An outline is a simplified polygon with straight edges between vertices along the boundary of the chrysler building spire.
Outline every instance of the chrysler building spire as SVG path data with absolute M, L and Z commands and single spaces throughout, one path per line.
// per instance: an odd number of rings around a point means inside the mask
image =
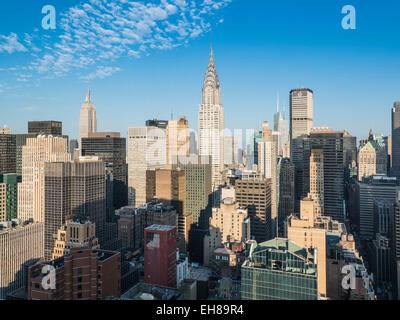
M 211 41 L 210 58 L 206 73 L 204 80 L 203 87 L 202 104 L 221 104 L 221 93 L 220 84 L 215 64 L 213 55 L 212 40 Z

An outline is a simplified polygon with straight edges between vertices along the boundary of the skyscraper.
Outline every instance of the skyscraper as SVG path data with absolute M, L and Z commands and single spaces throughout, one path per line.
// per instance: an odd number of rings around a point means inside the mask
M 177 212 L 177 220 L 174 225 L 178 225 L 178 241 L 182 252 L 185 252 L 189 239 L 189 232 L 192 221 L 192 216 L 187 214 L 185 206 L 186 200 L 186 186 L 185 171 L 180 169 L 173 170 L 169 169 L 159 169 L 157 170 L 147 171 L 147 179 L 146 183 L 147 195 L 147 202 L 151 202 L 156 197 L 162 204 L 173 206 Z
M 18 176 L 15 174 L 0 174 L 0 222 L 5 221 L 10 221 L 17 218 L 18 188 Z
M 315 216 L 324 215 L 324 156 L 323 149 L 315 147 L 311 149 L 310 166 L 310 187 L 309 198 L 313 200 L 314 204 Z
M 392 111 L 392 175 L 400 179 L 400 102 L 395 102 Z
M 313 126 L 313 91 L 305 88 L 303 89 L 295 89 L 290 91 L 290 145 L 291 159 L 295 166 L 296 170 L 296 200 L 295 204 L 297 210 L 299 207 L 299 201 L 302 195 L 303 179 L 302 169 L 303 165 L 303 140 L 310 132 Z
M 28 138 L 33 138 L 37 137 L 37 134 L 33 133 L 29 134 L 16 134 L 16 174 L 21 177 L 22 177 L 22 151 L 24 145 L 25 147 Z
M 205 236 L 204 251 L 204 263 L 207 265 L 214 250 L 222 246 L 227 242 L 232 243 L 236 242 L 239 243 L 250 239 L 250 222 L 248 218 L 248 210 L 240 208 L 234 197 L 226 197 L 221 196 L 221 203 L 219 208 L 212 208 L 212 216 L 210 219 L 209 233 Z
M 189 156 L 190 152 L 190 134 L 188 122 L 185 116 L 181 116 L 179 120 L 169 120 L 166 130 L 167 154 L 167 164 L 174 164 L 178 163 L 179 157 L 184 157 Z
M 153 169 L 162 169 L 166 168 L 167 160 L 166 153 L 166 129 L 153 126 L 145 126 L 143 127 L 129 127 L 128 132 L 128 204 L 134 206 L 143 206 L 146 202 L 146 171 Z
M 303 192 L 302 197 L 306 197 L 310 191 L 310 167 L 311 149 L 316 148 L 323 149 L 324 195 L 324 215 L 330 216 L 334 219 L 343 222 L 344 220 L 344 173 L 343 150 L 343 131 L 334 131 L 330 128 L 326 127 L 318 127 L 311 130 L 309 137 L 303 139 Z
M 257 242 L 262 242 L 270 239 L 271 231 L 272 233 L 271 216 L 271 179 L 267 179 L 261 176 L 246 179 L 237 179 L 235 182 L 235 193 L 236 201 L 241 208 L 247 208 L 250 219 L 251 236 L 257 240 Z
M 82 156 L 97 156 L 103 160 L 105 164 L 106 172 L 112 176 L 112 185 L 111 203 L 114 208 L 108 208 L 107 217 L 110 218 L 114 214 L 113 209 L 118 209 L 127 205 L 127 199 L 128 195 L 127 186 L 126 146 L 126 139 L 120 137 L 120 133 L 116 132 L 98 132 L 89 134 L 88 138 L 82 138 L 82 143 L 81 148 Z
M 16 173 L 16 135 L 10 134 L 0 134 L 0 173 Z
M 21 288 L 26 285 L 25 265 L 36 262 L 38 259 L 42 258 L 44 253 L 43 248 L 43 223 L 23 222 L 17 219 L 12 222 L 8 222 L 4 224 L 0 224 L 0 300 L 4 300 L 8 292 Z
M 203 85 L 202 94 L 202 103 L 200 106 L 198 117 L 199 125 L 199 156 L 207 156 L 211 155 L 212 167 L 212 182 L 214 190 L 222 181 L 222 173 L 224 166 L 224 108 L 221 102 L 221 89 L 214 61 L 212 46 L 211 47 L 210 58 Z
M 279 232 L 280 236 L 284 235 L 284 224 L 286 220 L 290 215 L 295 213 L 295 209 L 294 205 L 295 201 L 295 169 L 293 164 L 289 158 L 283 158 L 279 163 L 279 226 Z
M 203 228 L 208 229 L 208 222 L 211 212 L 211 198 L 212 194 L 211 177 L 211 165 L 209 162 L 209 157 L 204 157 L 202 158 L 192 155 L 185 161 L 183 161 L 171 167 L 175 170 L 179 168 L 185 172 L 185 183 L 186 187 L 185 194 L 185 214 L 192 217 L 193 223 L 199 224 Z
M 388 177 L 384 175 L 373 175 L 369 177 L 364 177 L 361 182 L 357 181 L 355 185 L 353 197 L 354 206 L 352 209 L 352 219 L 355 224 L 359 226 L 359 235 L 361 240 L 373 240 L 375 235 L 374 230 L 374 200 L 383 200 L 393 204 L 396 201 L 397 193 L 400 189 L 398 182 L 395 177 Z
M 36 138 L 28 138 L 22 152 L 22 183 L 18 183 L 18 218 L 24 221 L 31 219 L 38 222 L 44 222 L 44 162 L 58 162 L 69 161 L 71 158 L 67 151 L 67 139 L 62 137 L 56 137 L 40 135 Z
M 80 157 L 78 160 L 65 162 L 49 162 L 45 163 L 44 171 L 45 209 L 44 217 L 45 225 L 45 259 L 52 259 L 54 247 L 54 241 L 57 235 L 58 230 L 70 219 L 77 218 L 95 223 L 96 235 L 98 237 L 100 244 L 104 245 L 104 227 L 106 218 L 105 197 L 105 173 L 104 162 L 95 157 Z
M 278 98 L 277 107 L 277 111 L 274 115 L 274 125 L 273 130 L 280 133 L 278 144 L 278 155 L 284 157 L 289 155 L 284 154 L 285 152 L 285 148 L 290 139 L 289 130 L 289 121 L 284 119 L 281 112 L 279 110 L 279 100 Z
M 97 121 L 96 110 L 94 105 L 91 100 L 91 96 L 90 87 L 88 87 L 88 88 L 85 101 L 82 106 L 80 113 L 80 123 L 79 127 L 80 133 L 80 144 L 83 137 L 84 138 L 89 137 L 89 133 L 96 132 L 97 132 Z
M 61 136 L 62 134 L 62 122 L 56 121 L 29 121 L 28 124 L 28 132 L 29 134 L 46 135 Z
M 384 147 L 383 147 L 375 140 L 373 135 L 372 130 L 370 130 L 369 137 L 367 141 L 361 143 L 358 153 L 358 180 L 361 182 L 364 176 L 370 176 L 376 174 L 387 174 L 387 153 Z
M 267 179 L 271 179 L 271 224 L 275 226 L 277 215 L 278 217 L 278 179 L 277 172 L 278 154 L 279 136 L 279 132 L 274 131 L 270 130 L 268 121 L 264 121 L 262 131 L 262 137 L 263 141 L 258 143 L 258 168 L 262 175 Z M 271 228 L 271 237 L 274 237 L 275 235 L 276 228 Z

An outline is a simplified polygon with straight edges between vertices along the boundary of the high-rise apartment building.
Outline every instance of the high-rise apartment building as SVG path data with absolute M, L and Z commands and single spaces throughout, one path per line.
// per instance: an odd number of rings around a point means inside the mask
M 28 134 L 45 135 L 61 136 L 62 134 L 62 122 L 56 121 L 29 121 L 28 124 Z
M 185 116 L 181 116 L 179 120 L 169 120 L 166 130 L 167 154 L 167 164 L 177 164 L 179 160 L 179 157 L 186 157 L 190 155 L 190 132 L 188 122 Z
M 383 147 L 375 140 L 371 129 L 370 131 L 368 140 L 361 144 L 358 153 L 358 180 L 362 181 L 363 177 L 367 177 L 376 174 L 387 174 L 387 153 L 384 147 Z
M 241 300 L 318 300 L 317 281 L 317 266 L 320 262 L 314 257 L 315 251 L 302 247 L 288 239 L 277 238 L 258 244 L 254 241 L 247 242 L 247 258 L 241 268 Z
M 0 134 L 0 173 L 16 173 L 16 136 L 11 134 Z
M 82 106 L 80 112 L 79 134 L 80 138 L 80 146 L 82 138 L 85 138 L 89 136 L 89 133 L 97 132 L 97 120 L 96 109 L 94 105 L 91 100 L 91 94 L 90 87 L 88 87 L 88 88 L 85 101 Z
M 144 236 L 145 241 L 144 254 L 144 281 L 151 284 L 169 287 L 176 287 L 177 277 L 176 251 L 177 249 L 177 228 L 172 226 L 153 225 L 146 228 Z
M 153 169 L 161 169 L 166 168 L 167 159 L 166 156 L 166 129 L 154 126 L 147 126 L 143 127 L 132 127 L 128 129 L 128 184 L 128 204 L 134 206 L 143 206 L 146 202 L 146 171 Z
M 95 133 L 89 133 L 88 138 L 82 138 L 81 151 L 83 156 L 97 156 L 104 161 L 107 174 L 111 175 L 112 179 L 112 203 L 113 209 L 118 209 L 127 205 L 128 190 L 127 189 L 127 176 L 126 153 L 126 139 L 120 137 L 120 133 L 116 132 L 97 132 Z M 113 212 L 107 212 L 107 217 L 113 216 Z M 114 211 L 108 208 L 108 211 Z
M 214 61 L 212 46 L 211 47 L 210 58 L 203 85 L 202 94 L 202 103 L 200 106 L 198 116 L 199 126 L 199 156 L 211 156 L 212 172 L 212 183 L 214 191 L 222 181 L 222 172 L 224 168 L 224 108 L 221 102 L 221 88 L 217 72 Z
M 271 180 L 260 176 L 255 178 L 245 179 L 237 179 L 235 182 L 235 195 L 236 201 L 241 208 L 247 208 L 250 221 L 251 237 L 256 239 L 259 243 L 270 239 L 272 225 L 271 224 Z
M 22 182 L 18 186 L 18 218 L 23 221 L 31 219 L 38 222 L 44 222 L 44 162 L 58 162 L 69 161 L 71 158 L 67 151 L 67 139 L 62 137 L 56 137 L 40 135 L 36 138 L 28 138 L 22 152 Z
M 334 131 L 330 128 L 324 127 L 312 128 L 309 136 L 303 140 L 303 197 L 306 197 L 310 191 L 310 166 L 311 150 L 316 147 L 323 150 L 323 168 L 324 176 L 323 180 L 324 186 L 324 215 L 330 216 L 335 220 L 344 221 L 344 174 L 343 151 L 343 131 Z
M 24 222 L 23 224 L 19 219 L 0 224 L 0 300 L 4 300 L 7 293 L 26 286 L 25 266 L 30 263 L 33 263 L 44 256 L 43 237 L 44 228 L 43 223 Z
M 121 255 L 119 252 L 100 250 L 85 247 L 83 248 L 71 248 L 70 253 L 57 259 L 37 264 L 28 268 L 28 279 L 27 283 L 28 295 L 28 300 L 103 300 L 108 297 L 114 297 L 119 298 L 121 293 Z M 44 276 L 41 272 L 46 266 L 51 266 L 55 268 L 56 282 L 56 288 L 52 290 L 43 287 Z
M 305 88 L 303 89 L 293 89 L 290 93 L 290 147 L 291 159 L 295 166 L 296 170 L 296 210 L 299 206 L 299 201 L 303 194 L 302 186 L 303 188 L 303 172 L 302 174 L 303 166 L 303 139 L 308 136 L 313 126 L 313 91 Z
M 392 111 L 392 175 L 400 179 L 400 102 L 395 102 Z
M 15 174 L 0 174 L 0 222 L 9 221 L 17 218 L 18 190 L 18 176 Z

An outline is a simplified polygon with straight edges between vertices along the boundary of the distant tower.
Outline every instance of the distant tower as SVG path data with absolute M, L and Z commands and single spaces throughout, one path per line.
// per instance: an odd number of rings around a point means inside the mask
M 324 215 L 324 156 L 322 148 L 311 148 L 310 165 L 310 191 L 308 195 L 310 199 L 314 201 L 314 208 L 315 216 L 319 216 Z
M 81 144 L 81 139 L 89 137 L 89 133 L 96 132 L 97 132 L 97 121 L 96 110 L 94 105 L 91 100 L 90 84 L 89 83 L 85 101 L 82 106 L 80 113 L 80 146 Z
M 202 103 L 200 106 L 198 117 L 199 125 L 199 155 L 202 156 L 212 155 L 212 178 L 213 186 L 215 187 L 221 182 L 222 178 L 221 177 L 224 165 L 224 140 L 223 136 L 224 124 L 224 108 L 221 102 L 221 88 L 214 62 L 212 44 L 211 45 L 210 58 L 203 85 L 202 94 Z
M 400 102 L 395 102 L 392 111 L 392 175 L 400 179 Z
M 290 157 L 296 169 L 296 211 L 298 211 L 300 203 L 299 201 L 303 192 L 303 183 L 302 179 L 303 173 L 303 139 L 308 136 L 313 126 L 313 91 L 306 88 L 298 89 L 291 90 L 290 95 Z

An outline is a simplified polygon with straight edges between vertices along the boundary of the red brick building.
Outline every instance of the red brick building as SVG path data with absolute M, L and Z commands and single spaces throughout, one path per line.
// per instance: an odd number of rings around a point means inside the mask
M 144 267 L 145 281 L 147 283 L 170 287 L 176 287 L 177 274 L 176 265 L 177 233 L 177 229 L 175 226 L 153 225 L 145 229 Z
M 86 248 L 72 248 L 69 254 L 49 262 L 40 263 L 28 268 L 28 300 L 101 300 L 109 296 L 120 297 L 121 289 L 121 258 L 119 252 L 100 250 L 94 250 Z M 42 281 L 46 274 L 42 274 L 42 268 L 47 265 L 54 266 L 56 276 L 55 281 L 56 289 L 47 289 L 43 287 Z

